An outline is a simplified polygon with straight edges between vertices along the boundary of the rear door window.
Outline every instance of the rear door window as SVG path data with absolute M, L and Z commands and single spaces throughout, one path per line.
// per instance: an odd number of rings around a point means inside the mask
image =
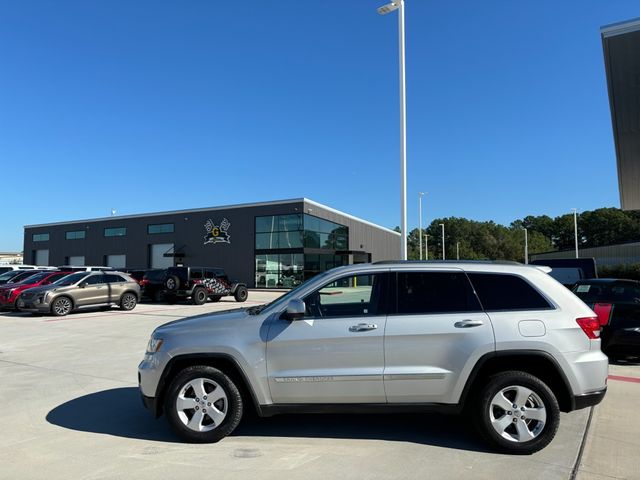
M 106 282 L 111 283 L 123 283 L 127 281 L 126 279 L 119 275 L 107 274 L 109 275 L 105 275 L 105 278 Z
M 89 285 L 99 285 L 104 283 L 104 279 L 105 275 L 92 275 L 94 276 L 89 276 L 86 280 L 86 284 Z
M 467 273 L 484 309 L 490 311 L 521 310 L 529 310 L 552 309 L 553 307 L 535 288 L 522 278 L 518 276 L 509 274 L 477 273 Z
M 397 306 L 396 310 L 398 314 L 421 314 L 467 312 L 474 312 L 483 311 L 464 272 L 399 272 L 397 276 Z

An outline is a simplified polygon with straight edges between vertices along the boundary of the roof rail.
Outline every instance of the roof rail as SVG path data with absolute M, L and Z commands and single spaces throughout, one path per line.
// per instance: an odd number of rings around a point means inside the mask
M 505 265 L 523 265 L 522 263 L 514 261 L 502 260 L 394 260 L 385 260 L 371 263 L 374 265 L 397 264 L 482 264 Z

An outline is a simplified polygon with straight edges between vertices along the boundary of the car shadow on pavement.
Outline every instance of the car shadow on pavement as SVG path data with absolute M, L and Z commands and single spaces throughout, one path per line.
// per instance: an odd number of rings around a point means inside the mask
M 485 446 L 474 434 L 465 417 L 434 414 L 297 414 L 261 418 L 251 415 L 241 423 L 231 436 L 238 437 L 277 437 L 355 439 L 407 442 L 473 451 L 488 452 Z M 46 419 L 49 423 L 68 429 L 135 439 L 174 443 L 181 442 L 171 431 L 164 416 L 157 420 L 142 405 L 138 388 L 126 387 L 101 391 L 73 399 L 56 407 L 47 414 Z
M 139 389 L 134 387 L 126 387 L 101 391 L 73 399 L 54 408 L 47 414 L 46 419 L 50 424 L 73 430 L 137 439 L 177 443 L 179 441 L 171 431 L 166 421 L 156 420 L 153 416 L 142 404 Z
M 282 415 L 266 418 L 251 418 L 242 422 L 231 436 L 321 438 L 376 440 L 405 442 L 480 452 L 491 452 L 477 436 L 466 418 L 462 416 L 437 414 L 433 413 L 393 414 L 378 413 L 380 414 L 308 414 Z

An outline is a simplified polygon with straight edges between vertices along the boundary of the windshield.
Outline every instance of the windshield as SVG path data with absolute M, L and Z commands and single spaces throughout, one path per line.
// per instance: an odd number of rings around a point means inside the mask
M 10 281 L 12 283 L 18 283 L 24 280 L 33 276 L 38 273 L 40 273 L 40 271 L 20 271 L 17 275 L 13 276 Z
M 18 283 L 26 284 L 37 283 L 48 277 L 51 274 L 47 273 L 39 273 L 41 274 L 36 274 L 23 279 Z
M 62 286 L 69 286 L 75 284 L 84 278 L 89 274 L 86 272 L 78 272 L 80 273 L 75 273 L 62 278 L 59 280 L 53 283 L 53 285 Z
M 10 280 L 10 279 L 23 272 L 16 270 L 10 270 L 0 275 L 0 281 L 5 280 Z

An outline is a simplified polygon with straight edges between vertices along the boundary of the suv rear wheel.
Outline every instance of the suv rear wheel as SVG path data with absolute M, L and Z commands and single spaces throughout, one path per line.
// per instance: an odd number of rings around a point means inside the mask
M 170 424 L 176 434 L 186 441 L 197 443 L 212 443 L 220 440 L 231 433 L 237 426 L 241 419 L 243 411 L 243 402 L 238 388 L 228 376 L 218 369 L 208 366 L 194 366 L 182 370 L 171 383 L 167 391 L 164 408 Z
M 475 423 L 481 435 L 490 443 L 499 449 L 509 453 L 530 454 L 540 450 L 550 443 L 558 430 L 560 411 L 556 397 L 546 384 L 536 377 L 528 373 L 519 371 L 507 371 L 492 376 L 482 388 L 478 397 L 476 408 L 473 412 Z
M 120 303 L 120 309 L 128 311 L 134 309 L 137 304 L 137 297 L 132 293 L 125 293 L 122 297 Z
M 196 305 L 202 305 L 206 303 L 207 299 L 207 292 L 205 288 L 201 287 L 198 287 L 194 289 L 192 296 L 192 302 Z

